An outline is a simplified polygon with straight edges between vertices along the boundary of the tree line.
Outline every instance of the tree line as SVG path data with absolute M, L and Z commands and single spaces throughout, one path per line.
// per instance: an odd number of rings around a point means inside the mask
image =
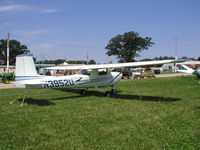
M 57 59 L 55 60 L 48 60 L 40 61 L 36 61 L 37 64 L 61 64 L 67 61 L 64 59 Z M 66 62 L 69 64 L 96 64 L 96 62 L 92 59 L 88 61 L 88 62 L 84 60 L 70 60 Z
M 14 65 L 15 63 L 15 59 L 16 55 L 22 54 L 26 54 L 30 52 L 27 47 L 27 46 L 20 43 L 19 41 L 15 40 L 10 40 L 9 43 L 9 48 L 10 54 L 9 52 L 10 60 L 9 58 L 10 65 Z M 7 40 L 1 39 L 0 42 L 0 65 L 4 65 L 6 64 L 7 48 Z
M 158 57 L 155 57 L 151 59 L 149 58 L 142 59 L 139 61 L 147 61 L 160 60 L 168 60 L 175 59 L 175 57 L 171 56 L 162 56 Z M 178 59 L 186 61 L 200 61 L 200 57 L 199 57 L 195 59 L 195 58 L 183 56 L 183 57 L 178 58 Z

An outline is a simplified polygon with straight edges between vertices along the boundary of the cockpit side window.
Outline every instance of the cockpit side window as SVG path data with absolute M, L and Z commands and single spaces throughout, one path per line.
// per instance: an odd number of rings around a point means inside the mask
M 83 70 L 80 70 L 79 74 L 86 75 L 90 75 L 91 74 L 89 70 L 85 69 L 81 69 Z
M 107 73 L 107 69 L 98 69 L 98 75 L 106 75 Z

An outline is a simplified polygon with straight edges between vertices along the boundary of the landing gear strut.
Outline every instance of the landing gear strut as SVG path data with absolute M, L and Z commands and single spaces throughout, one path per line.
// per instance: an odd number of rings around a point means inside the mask
M 112 97 L 113 95 L 117 93 L 117 90 L 113 88 L 113 85 L 111 91 L 106 91 L 106 92 L 99 88 L 100 87 L 95 87 L 98 91 L 104 94 L 104 96 L 108 97 Z M 81 96 L 86 96 L 87 94 L 87 90 L 83 89 L 80 91 Z
M 117 90 L 112 87 L 111 91 L 107 91 L 103 94 L 107 97 L 111 97 L 118 92 L 117 91 Z

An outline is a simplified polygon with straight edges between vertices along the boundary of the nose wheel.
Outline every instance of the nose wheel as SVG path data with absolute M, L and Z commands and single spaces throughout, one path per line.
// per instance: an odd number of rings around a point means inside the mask
M 113 88 L 111 90 L 112 95 L 113 94 L 117 94 L 117 90 Z
M 111 92 L 108 91 L 104 93 L 104 96 L 109 97 L 113 96 L 112 95 Z
M 87 95 L 87 91 L 85 90 L 81 90 L 80 93 L 82 96 L 86 96 Z

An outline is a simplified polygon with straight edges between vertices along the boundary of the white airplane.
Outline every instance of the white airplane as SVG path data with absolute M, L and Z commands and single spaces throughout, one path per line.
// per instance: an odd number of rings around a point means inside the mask
M 134 66 L 138 66 L 149 65 L 169 63 L 177 62 L 177 60 L 166 60 L 156 61 L 134 62 L 127 63 L 105 64 L 90 65 L 72 66 L 60 66 L 50 67 L 47 69 L 62 70 L 80 70 L 78 74 L 63 76 L 58 77 L 56 76 L 46 76 L 37 74 L 33 59 L 31 55 L 27 55 L 21 54 L 23 55 L 18 55 L 16 58 L 16 72 L 15 83 L 16 87 L 23 88 L 57 88 L 59 87 L 64 88 L 62 87 L 71 88 L 95 88 L 104 93 L 106 97 L 107 96 L 110 96 L 116 92 L 115 88 L 114 90 L 114 85 L 115 85 L 120 82 L 120 81 L 122 77 L 122 73 L 118 72 L 111 72 L 111 68 L 127 67 Z M 113 90 L 105 92 L 100 89 L 100 87 L 104 87 L 107 86 L 111 86 Z M 84 95 L 86 94 L 86 90 L 81 90 L 81 94 Z
M 195 70 L 187 66 L 188 65 L 181 64 L 181 66 L 182 68 L 176 70 L 176 72 L 188 73 L 191 74 L 196 75 L 199 79 L 200 77 L 200 68 L 199 68 Z

